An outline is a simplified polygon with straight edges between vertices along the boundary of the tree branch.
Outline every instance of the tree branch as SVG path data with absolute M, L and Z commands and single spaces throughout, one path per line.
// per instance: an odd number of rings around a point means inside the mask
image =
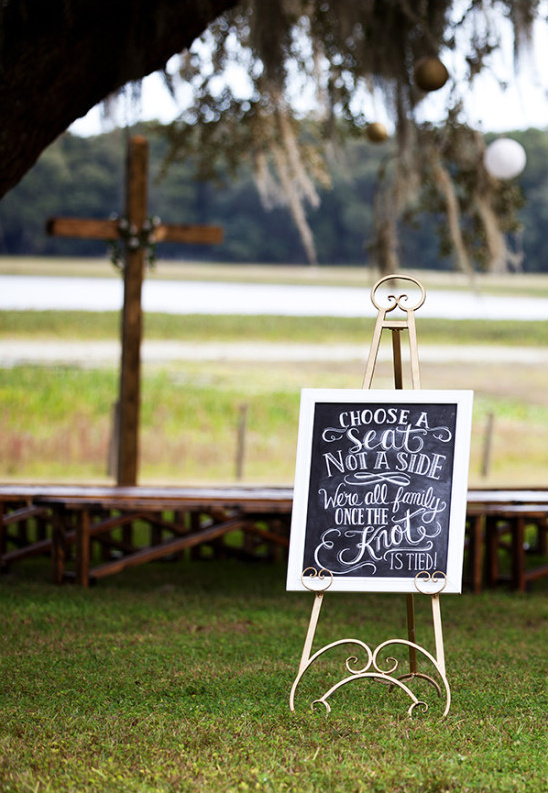
M 237 0 L 135 0 L 108 4 L 91 0 L 50 0 L 43 2 L 24 0 L 6 3 L 0 0 L 0 82 L 2 94 L 0 100 L 0 197 L 15 185 L 32 166 L 43 150 L 74 121 L 107 96 L 130 81 L 134 81 L 162 68 L 172 55 L 188 47 L 216 17 L 236 4 Z

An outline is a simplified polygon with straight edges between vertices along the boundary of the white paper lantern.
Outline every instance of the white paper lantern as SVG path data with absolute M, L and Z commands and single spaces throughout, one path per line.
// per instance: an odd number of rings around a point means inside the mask
M 524 169 L 526 162 L 526 154 L 524 149 L 519 142 L 509 138 L 499 138 L 490 144 L 487 148 L 484 155 L 484 165 L 489 174 L 494 177 L 500 179 L 511 179 L 519 175 Z

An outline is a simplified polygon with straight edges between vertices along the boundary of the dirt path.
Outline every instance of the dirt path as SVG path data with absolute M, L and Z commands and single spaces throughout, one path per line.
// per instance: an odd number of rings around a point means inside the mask
M 142 363 L 169 363 L 179 361 L 237 361 L 306 362 L 367 360 L 369 345 L 278 344 L 274 343 L 188 343 L 172 341 L 146 341 L 142 348 Z M 5 368 L 23 364 L 46 365 L 70 365 L 91 367 L 118 366 L 120 359 L 120 343 L 115 341 L 81 341 L 67 342 L 51 341 L 1 340 L 0 345 L 0 367 Z M 548 349 L 527 347 L 426 345 L 420 347 L 419 356 L 421 361 L 436 363 L 450 362 L 459 363 L 514 363 L 534 365 L 548 365 Z M 391 360 L 391 348 L 380 349 L 379 360 Z

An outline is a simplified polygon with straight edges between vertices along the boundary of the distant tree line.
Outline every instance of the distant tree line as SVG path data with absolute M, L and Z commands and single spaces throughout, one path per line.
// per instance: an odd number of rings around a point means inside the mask
M 125 155 L 128 130 L 118 130 L 85 139 L 66 132 L 45 151 L 35 166 L 0 203 L 0 252 L 5 255 L 63 256 L 107 256 L 107 245 L 100 241 L 60 239 L 46 236 L 45 221 L 54 216 L 101 218 L 123 213 Z M 150 143 L 149 213 L 168 223 L 212 223 L 225 227 L 225 243 L 212 247 L 161 244 L 157 252 L 158 258 L 243 263 L 305 264 L 307 259 L 298 233 L 286 208 L 265 209 L 262 205 L 250 170 L 242 169 L 238 175 L 215 182 L 196 181 L 193 163 L 172 163 L 161 178 L 168 143 L 153 124 L 140 126 L 139 132 L 147 136 Z M 348 141 L 332 169 L 332 188 L 321 193 L 321 205 L 307 215 L 315 237 L 319 262 L 333 265 L 368 265 L 368 247 L 373 235 L 373 205 L 379 169 L 391 158 L 391 142 L 378 144 L 356 139 Z M 544 272 L 548 271 L 548 137 L 546 132 L 531 129 L 511 134 L 527 151 L 527 166 L 518 181 L 524 200 L 519 215 L 521 230 L 515 234 L 512 244 L 523 253 L 523 271 Z M 439 225 L 445 222 L 443 217 L 424 210 L 401 220 L 400 255 L 405 267 L 453 270 L 452 254 L 440 246 Z

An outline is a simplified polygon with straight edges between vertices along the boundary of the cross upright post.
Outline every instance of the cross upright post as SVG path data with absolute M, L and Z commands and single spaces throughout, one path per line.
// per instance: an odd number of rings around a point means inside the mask
M 141 296 L 144 274 L 146 245 L 142 244 L 145 236 L 150 244 L 165 242 L 193 244 L 217 244 L 223 241 L 223 230 L 216 226 L 173 224 L 159 223 L 149 230 L 147 225 L 148 161 L 148 140 L 142 136 L 135 136 L 129 139 L 126 168 L 126 193 L 124 226 L 117 220 L 58 218 L 49 220 L 45 226 L 49 235 L 97 239 L 122 242 L 123 251 L 124 300 L 121 321 L 122 352 L 116 426 L 116 472 L 117 484 L 121 486 L 137 485 L 139 456 L 140 379 L 140 352 L 142 336 L 142 311 Z
M 142 335 L 142 310 L 141 299 L 144 265 L 144 251 L 142 246 L 132 248 L 127 239 L 123 242 L 125 247 L 124 294 L 121 334 L 122 342 L 122 353 L 120 377 L 120 396 L 118 410 L 118 444 L 117 481 L 118 485 L 135 485 L 137 481 L 139 453 L 138 436 L 140 409 L 140 351 Z M 126 206 L 127 220 L 130 228 L 142 229 L 146 219 L 147 203 L 148 143 L 144 137 L 136 136 L 129 141 L 127 160 Z

